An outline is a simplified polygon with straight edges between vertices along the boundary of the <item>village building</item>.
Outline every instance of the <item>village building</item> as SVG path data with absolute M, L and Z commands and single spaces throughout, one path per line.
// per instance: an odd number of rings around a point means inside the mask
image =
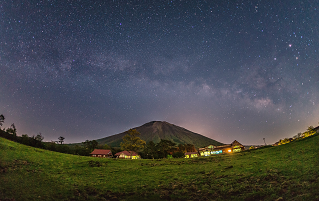
M 246 149 L 245 148 L 241 143 L 240 143 L 236 140 L 229 144 L 228 144 L 220 146 L 216 146 L 210 145 L 204 148 L 199 148 L 199 152 L 201 156 L 208 156 L 216 154 L 227 153 L 239 152 Z
M 112 152 L 111 151 L 111 150 L 98 149 L 94 149 L 94 151 L 89 154 L 93 157 L 103 157 L 112 158 L 113 156 Z
M 201 156 L 210 156 L 212 153 L 214 149 L 214 145 L 210 145 L 204 148 L 200 148 L 198 149 Z
M 186 152 L 185 154 L 185 158 L 193 158 L 198 157 L 198 152 Z
M 136 152 L 132 151 L 121 151 L 123 152 L 119 152 L 115 154 L 116 158 L 127 159 L 139 159 L 141 158 Z

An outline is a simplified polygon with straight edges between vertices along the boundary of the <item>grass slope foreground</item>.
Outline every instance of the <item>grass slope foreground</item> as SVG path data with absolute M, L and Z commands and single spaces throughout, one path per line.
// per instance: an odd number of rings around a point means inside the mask
M 197 159 L 124 160 L 78 156 L 58 153 L 30 147 L 0 138 L 0 200 L 137 200 L 278 200 L 319 200 L 319 134 L 280 146 L 253 150 L 232 154 L 195 158 Z

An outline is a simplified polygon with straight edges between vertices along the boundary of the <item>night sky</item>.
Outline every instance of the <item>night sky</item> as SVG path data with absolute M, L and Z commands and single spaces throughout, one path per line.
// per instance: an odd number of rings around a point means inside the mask
M 37 1 L 4 0 L 0 2 L 0 113 L 6 117 L 4 127 L 8 127 L 13 123 L 17 126 L 18 135 L 27 134 L 31 136 L 41 132 L 45 141 L 56 140 L 60 136 L 64 136 L 66 143 L 97 139 L 119 133 L 151 121 L 165 121 L 225 143 L 230 143 L 235 139 L 244 144 L 264 144 L 263 138 L 270 144 L 286 137 L 290 137 L 306 130 L 308 126 L 319 126 L 319 1 L 236 1 L 160 1 L 156 0 L 70 1 L 55 0 Z

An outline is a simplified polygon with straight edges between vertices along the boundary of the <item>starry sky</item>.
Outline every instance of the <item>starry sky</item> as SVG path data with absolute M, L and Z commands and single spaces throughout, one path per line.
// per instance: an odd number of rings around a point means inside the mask
M 265 139 L 267 144 L 274 143 L 280 139 L 290 137 L 306 130 L 308 126 L 319 126 L 319 1 L 279 1 L 275 0 L 263 1 L 229 1 L 143 0 L 81 1 L 41 0 L 35 1 L 5 0 L 0 2 L 0 113 L 6 117 L 4 127 L 8 127 L 13 123 L 17 126 L 18 135 L 27 134 L 31 136 L 41 132 L 45 141 L 56 140 L 60 136 L 64 136 L 66 143 L 97 139 L 119 133 L 151 121 L 166 121 L 224 143 L 230 143 L 235 139 L 244 144 L 263 144 Z

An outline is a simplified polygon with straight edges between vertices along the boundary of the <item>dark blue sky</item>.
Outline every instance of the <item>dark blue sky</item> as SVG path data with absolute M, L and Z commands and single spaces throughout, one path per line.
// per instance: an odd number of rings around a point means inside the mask
M 0 111 L 6 117 L 5 128 L 15 123 L 19 135 L 26 133 L 31 136 L 41 132 L 45 141 L 55 140 L 62 135 L 68 143 L 96 139 L 119 133 L 151 121 L 158 120 L 170 122 L 224 143 L 229 143 L 236 139 L 244 144 L 262 144 L 265 137 L 267 143 L 273 143 L 281 138 L 290 137 L 305 130 L 310 125 L 317 126 L 319 119 L 319 20 L 319 2 L 299 1 L 245 1 L 236 3 L 232 1 L 160 1 L 151 0 L 77 1 L 32 1 L 28 2 L 12 0 L 0 2 Z

